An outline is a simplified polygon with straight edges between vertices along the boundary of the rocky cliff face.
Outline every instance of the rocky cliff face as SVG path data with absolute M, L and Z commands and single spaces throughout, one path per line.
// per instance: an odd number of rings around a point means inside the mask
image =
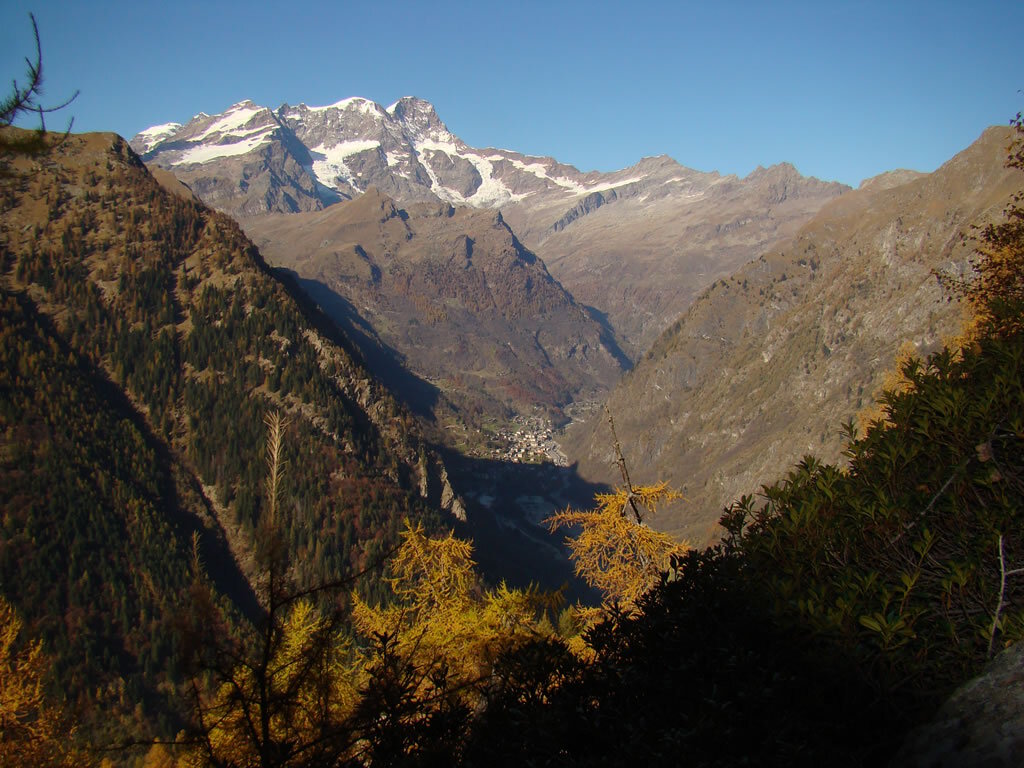
M 900 346 L 909 342 L 923 355 L 959 328 L 960 309 L 946 301 L 935 272 L 964 273 L 971 248 L 961 237 L 972 225 L 999 214 L 1012 193 L 1021 189 L 1020 175 L 1004 167 L 1007 130 L 990 128 L 976 143 L 933 173 L 898 184 L 870 184 L 827 205 L 783 249 L 771 251 L 711 286 L 657 341 L 608 399 L 623 447 L 637 480 L 663 479 L 685 489 L 688 502 L 661 524 L 699 544 L 711 537 L 722 508 L 743 493 L 752 493 L 810 451 L 832 462 L 841 458 L 840 425 L 867 405 Z M 581 459 L 581 468 L 591 479 L 613 480 L 612 443 L 604 420 L 596 419 L 570 432 L 568 453 Z M 768 188 L 788 195 L 786 182 L 776 179 Z
M 305 168 L 309 165 L 308 153 L 271 110 L 247 100 L 234 105 L 222 114 L 211 116 L 201 113 L 184 125 L 173 123 L 148 129 L 137 135 L 131 142 L 133 149 L 155 166 L 171 170 L 205 202 L 212 207 L 240 216 L 258 215 L 270 212 L 290 212 L 316 210 L 336 199 L 317 187 L 316 181 Z
M 931 722 L 914 731 L 890 764 L 893 768 L 1012 768 L 1019 765 L 1024 751 L 1024 647 L 1018 645 L 1007 649 L 993 659 L 983 673 L 959 688 L 942 707 Z

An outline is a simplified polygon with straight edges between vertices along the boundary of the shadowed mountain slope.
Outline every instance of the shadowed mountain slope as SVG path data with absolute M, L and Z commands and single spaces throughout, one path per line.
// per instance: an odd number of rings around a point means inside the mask
M 350 345 L 302 294 L 281 282 L 232 220 L 158 184 L 123 139 L 111 134 L 70 135 L 44 156 L 10 158 L 0 187 L 4 378 L 0 393 L 0 474 L 5 514 L 0 536 L 0 589 L 58 658 L 58 685 L 113 723 L 132 714 L 118 709 L 118 684 L 138 693 L 120 701 L 150 701 L 161 681 L 175 677 L 174 611 L 188 602 L 187 589 L 195 574 L 190 536 L 197 532 L 204 569 L 242 615 L 258 610 L 253 597 L 255 537 L 267 511 L 263 493 L 265 416 L 276 410 L 288 418 L 284 451 L 287 463 L 277 521 L 299 585 L 337 579 L 379 562 L 407 517 L 441 525 L 441 507 L 460 513 L 443 464 L 420 437 L 412 418 L 367 371 Z M 379 595 L 379 570 L 358 583 L 366 595 Z

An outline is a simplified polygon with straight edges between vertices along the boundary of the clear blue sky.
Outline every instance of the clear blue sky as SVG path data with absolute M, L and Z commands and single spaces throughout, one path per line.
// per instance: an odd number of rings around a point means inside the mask
M 386 105 L 406 94 L 431 100 L 450 129 L 471 145 L 504 147 L 531 154 L 550 155 L 583 169 L 614 170 L 650 155 L 665 154 L 694 169 L 744 175 L 757 166 L 789 160 L 803 173 L 850 183 L 900 166 L 929 172 L 974 140 L 988 124 L 1005 124 L 1024 104 L 1024 1 L 945 2 L 647 2 L 472 1 L 460 2 L 217 2 L 0 0 L 0 74 L 7 82 L 23 73 L 23 57 L 33 51 L 28 11 L 35 11 L 42 37 L 47 96 L 56 102 L 77 88 L 82 92 L 72 108 L 76 131 L 112 130 L 128 137 L 151 125 L 217 112 L 246 97 L 274 109 L 282 103 L 320 105 L 359 95 Z

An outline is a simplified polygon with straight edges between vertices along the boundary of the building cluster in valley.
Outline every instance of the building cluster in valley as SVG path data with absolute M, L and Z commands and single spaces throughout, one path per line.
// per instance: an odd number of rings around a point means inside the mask
M 545 418 L 517 416 L 511 426 L 500 430 L 494 436 L 492 442 L 492 458 L 518 463 L 538 463 L 546 461 L 562 466 L 568 466 L 568 459 L 556 442 L 550 422 Z

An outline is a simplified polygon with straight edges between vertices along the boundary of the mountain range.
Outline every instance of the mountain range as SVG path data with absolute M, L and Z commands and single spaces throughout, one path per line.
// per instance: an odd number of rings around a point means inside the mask
M 439 384 L 442 396 L 454 396 L 466 411 L 482 406 L 489 414 L 530 413 L 538 405 L 558 418 L 567 405 L 599 401 L 611 384 L 706 286 L 790 235 L 822 205 L 848 188 L 804 177 L 788 164 L 758 169 L 745 179 L 689 170 L 667 157 L 649 158 L 615 173 L 583 172 L 550 158 L 528 156 L 505 149 L 474 149 L 450 132 L 427 101 L 407 96 L 387 108 L 355 97 L 325 107 L 283 106 L 274 110 L 244 100 L 218 115 L 199 114 L 186 123 L 154 126 L 130 142 L 148 165 L 170 170 L 205 202 L 238 218 L 273 264 L 294 270 L 323 305 L 350 327 L 374 328 L 369 359 L 396 359 L 422 381 Z M 391 273 L 400 264 L 429 264 L 431 285 L 421 290 Z M 353 202 L 370 191 L 393 202 L 397 216 L 386 226 L 375 203 L 359 205 Z M 446 367 L 466 372 L 468 383 L 438 372 L 437 348 L 454 351 Z M 383 363 L 374 370 L 394 387 L 399 386 Z M 516 259 L 492 256 L 491 245 Z M 484 320 L 491 308 L 501 319 Z M 474 207 L 492 214 L 470 215 Z M 517 268 L 495 270 L 495 263 Z M 482 290 L 491 296 L 481 305 Z
M 942 285 L 970 274 L 971 228 L 997 219 L 1023 187 L 1005 163 L 1008 131 L 994 128 L 931 175 L 899 170 L 865 181 L 858 190 L 802 176 L 789 165 L 760 168 L 743 179 L 689 170 L 668 158 L 649 158 L 617 173 L 584 173 L 550 159 L 469 146 L 450 133 L 427 102 L 407 97 L 387 108 L 356 98 L 322 108 L 236 104 L 224 113 L 148 129 L 129 142 L 112 134 L 56 137 L 44 154 L 5 153 L 0 160 L 0 357 L 0 590 L 53 658 L 52 689 L 75 707 L 95 744 L 177 733 L 185 615 L 201 593 L 222 604 L 225 636 L 262 614 L 264 546 L 280 552 L 294 587 L 344 585 L 331 599 L 384 600 L 388 558 L 404 524 L 473 537 L 482 573 L 493 583 L 561 583 L 569 565 L 541 521 L 583 493 L 585 504 L 627 465 L 635 484 L 666 480 L 686 497 L 650 521 L 695 545 L 718 539 L 721 509 L 742 494 L 784 495 L 789 481 L 770 483 L 807 452 L 837 462 L 845 450 L 899 463 L 881 441 L 851 449 L 837 425 L 878 423 L 880 411 L 867 409 L 903 354 L 928 354 L 961 328 L 961 310 Z M 489 438 L 539 417 L 571 423 L 560 436 L 563 465 L 519 463 L 537 435 L 516 434 L 520 458 L 483 452 Z M 928 513 L 952 481 L 920 452 L 927 483 L 883 465 L 874 488 L 908 484 L 887 501 L 901 514 Z M 971 464 L 979 485 L 999 493 L 1012 471 L 983 466 L 1020 436 L 999 426 L 999 441 L 959 435 L 949 468 Z M 281 486 L 267 482 L 265 436 L 284 417 Z M 847 606 L 855 649 L 885 615 Z M 715 623 L 723 617 L 750 620 L 741 608 L 704 623 L 725 668 L 737 658 Z M 726 548 L 685 554 L 684 579 L 736 551 Z M 734 584 L 745 596 L 752 572 L 769 581 L 783 571 L 767 560 L 766 571 L 740 569 Z M 963 494 L 985 548 L 989 509 Z M 955 431 L 961 415 L 938 394 L 933 398 Z M 984 646 L 985 610 L 975 608 L 974 645 Z M 1014 403 L 1020 379 L 1012 372 L 998 387 Z M 659 590 L 689 589 L 700 582 L 663 578 Z M 814 600 L 760 599 L 810 612 Z M 745 532 L 774 540 L 763 518 Z M 800 554 L 793 558 L 797 574 L 817 561 Z M 791 544 L 816 548 L 797 526 Z M 666 618 L 689 639 L 691 622 Z M 657 592 L 633 616 L 657 610 Z M 1016 521 L 1016 501 L 1000 513 Z M 885 585 L 879 611 L 892 603 Z

